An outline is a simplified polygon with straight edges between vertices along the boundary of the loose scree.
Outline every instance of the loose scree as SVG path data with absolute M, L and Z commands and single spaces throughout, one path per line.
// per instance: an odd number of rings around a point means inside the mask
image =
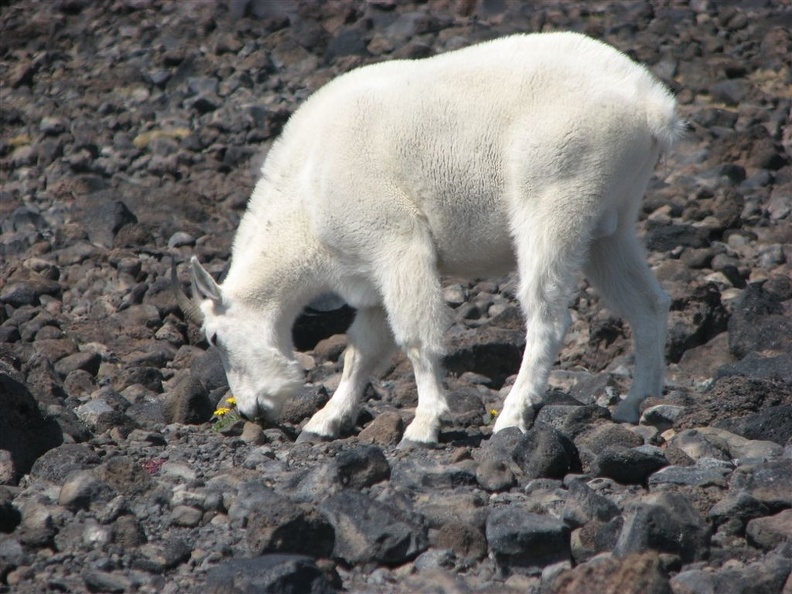
M 218 349 L 241 414 L 277 420 L 280 408 L 302 384 L 302 374 L 294 356 L 290 329 L 303 307 L 319 295 L 332 291 L 358 310 L 349 334 L 341 383 L 329 402 L 306 423 L 301 438 L 333 438 L 354 422 L 365 385 L 397 346 L 405 351 L 414 370 L 419 406 L 404 436 L 406 442 L 436 443 L 442 415 L 448 410 L 440 370 L 447 316 L 440 275 L 479 277 L 519 272 L 518 298 L 526 321 L 526 346 L 519 373 L 493 429 L 528 428 L 543 399 L 548 375 L 569 323 L 568 305 L 579 273 L 584 274 L 610 306 L 630 323 L 635 339 L 635 372 L 629 393 L 614 412 L 618 421 L 638 422 L 640 401 L 663 391 L 664 347 L 669 300 L 649 269 L 634 229 L 642 197 L 660 154 L 671 147 L 684 128 L 671 94 L 649 71 L 610 46 L 574 32 L 510 36 L 422 60 L 393 61 L 362 67 L 337 78 L 314 94 L 293 115 L 269 153 L 236 236 L 228 276 L 219 285 L 194 257 L 191 261 L 193 300 L 179 292 L 179 303 Z

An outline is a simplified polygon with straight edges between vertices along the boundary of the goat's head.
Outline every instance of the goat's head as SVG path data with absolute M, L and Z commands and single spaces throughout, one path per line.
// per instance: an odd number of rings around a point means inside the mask
M 238 409 L 244 418 L 255 419 L 276 420 L 283 405 L 302 385 L 302 373 L 292 353 L 278 346 L 274 321 L 250 305 L 226 293 L 223 289 L 201 265 L 194 256 L 191 260 L 191 270 L 193 299 L 187 297 L 178 283 L 174 264 L 172 271 L 172 282 L 178 303 L 186 317 L 201 327 L 207 339 L 219 352 L 232 393 L 236 400 Z

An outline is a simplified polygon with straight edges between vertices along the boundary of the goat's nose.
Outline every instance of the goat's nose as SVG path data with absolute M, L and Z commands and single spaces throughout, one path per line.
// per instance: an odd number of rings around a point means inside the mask
M 243 420 L 251 422 L 255 422 L 259 418 L 260 414 L 260 407 L 257 403 L 255 407 L 246 413 L 238 407 L 238 412 L 240 416 Z
M 247 414 L 240 410 L 238 411 L 240 416 L 243 420 L 255 423 L 270 422 L 272 416 L 267 409 L 259 404 L 257 404 L 254 410 L 248 410 Z

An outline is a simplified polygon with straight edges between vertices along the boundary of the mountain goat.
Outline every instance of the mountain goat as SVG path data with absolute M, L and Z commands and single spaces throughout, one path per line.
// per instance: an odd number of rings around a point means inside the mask
M 349 332 L 341 382 L 329 402 L 305 424 L 301 438 L 333 438 L 356 421 L 358 404 L 370 377 L 397 346 L 405 350 L 414 370 L 418 399 L 415 417 L 404 433 L 405 442 L 435 443 L 447 405 L 440 373 L 446 315 L 440 275 L 483 277 L 518 270 L 520 283 L 517 295 L 526 321 L 526 345 L 519 373 L 493 429 L 528 428 L 543 399 L 548 375 L 569 323 L 568 303 L 582 271 L 611 307 L 627 319 L 635 336 L 635 372 L 630 392 L 614 413 L 617 420 L 637 423 L 641 400 L 661 393 L 664 379 L 664 346 L 669 300 L 650 271 L 634 229 L 643 194 L 661 152 L 670 148 L 683 129 L 672 95 L 647 70 L 608 45 L 576 33 L 547 33 L 510 36 L 426 59 L 394 61 L 359 68 L 322 87 L 297 110 L 270 151 L 234 240 L 231 266 L 223 284 L 218 284 L 193 256 L 191 263 L 193 301 L 180 292 L 180 305 L 218 349 L 240 412 L 246 417 L 276 420 L 281 406 L 304 381 L 292 349 L 291 328 L 302 307 L 322 293 L 334 292 L 358 310 Z

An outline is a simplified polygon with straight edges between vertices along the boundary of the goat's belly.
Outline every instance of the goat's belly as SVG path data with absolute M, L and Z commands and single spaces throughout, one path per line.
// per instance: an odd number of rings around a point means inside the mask
M 509 233 L 505 228 L 491 234 L 472 233 L 455 237 L 441 238 L 437 243 L 438 268 L 440 273 L 447 276 L 455 276 L 473 278 L 482 278 L 500 276 L 513 270 L 516 264 L 513 247 Z
M 440 273 L 445 275 L 477 278 L 499 276 L 512 270 L 516 264 L 508 220 L 505 210 L 491 198 L 486 205 L 463 199 L 454 201 L 448 200 L 439 209 L 437 202 L 424 204 L 423 213 L 428 223 L 434 243 Z

